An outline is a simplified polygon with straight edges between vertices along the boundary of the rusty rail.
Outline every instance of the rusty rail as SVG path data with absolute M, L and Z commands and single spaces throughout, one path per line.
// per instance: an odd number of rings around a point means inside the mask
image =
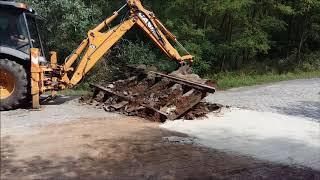
M 150 82 L 150 80 L 146 78 L 135 82 L 131 82 L 131 78 L 114 82 L 105 87 L 100 85 L 89 84 L 94 90 L 94 99 L 101 92 L 105 95 L 101 103 L 105 103 L 105 109 L 111 109 L 107 107 L 117 107 L 115 109 L 124 113 L 148 118 L 156 121 L 163 122 L 167 120 L 167 119 L 174 120 L 181 117 L 191 109 L 201 102 L 204 97 L 206 97 L 207 93 L 215 93 L 215 88 L 207 85 L 198 83 L 172 76 L 151 71 L 146 73 L 155 74 L 153 83 L 149 83 L 137 93 L 136 89 L 142 85 L 146 85 L 142 82 Z M 125 83 L 127 79 L 131 83 Z M 135 93 L 129 93 L 131 89 Z
M 214 87 L 203 84 L 198 83 L 191 81 L 176 77 L 160 73 L 152 71 L 150 71 L 148 72 L 156 75 L 157 75 L 161 77 L 164 77 L 170 79 L 170 81 L 173 81 L 177 83 L 182 84 L 189 86 L 191 86 L 195 89 L 202 90 L 200 91 L 205 91 L 209 93 L 215 93 L 215 91 L 216 91 Z

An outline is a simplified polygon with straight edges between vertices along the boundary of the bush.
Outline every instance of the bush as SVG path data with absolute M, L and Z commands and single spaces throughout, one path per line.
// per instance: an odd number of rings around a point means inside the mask
M 178 64 L 175 62 L 167 58 L 163 58 L 162 56 L 153 51 L 152 46 L 143 42 L 139 41 L 134 43 L 126 40 L 123 40 L 114 46 L 107 55 L 105 55 L 103 59 L 98 62 L 86 77 L 84 84 L 89 83 L 101 83 L 103 84 L 121 78 L 128 65 L 135 65 L 137 66 L 142 64 L 147 66 L 156 68 L 159 71 L 172 72 L 178 68 Z
M 167 58 L 163 58 L 162 55 L 155 53 L 158 51 L 154 51 L 154 47 L 149 44 L 139 41 L 134 43 L 129 41 L 123 41 L 125 42 L 121 45 L 122 49 L 120 57 L 119 57 L 122 62 L 127 65 L 138 65 L 143 64 L 149 66 L 153 66 L 157 68 L 158 70 L 168 72 L 174 71 L 177 67 L 177 63 Z
M 315 71 L 320 69 L 320 51 L 315 51 L 317 52 L 308 53 L 310 54 L 305 54 L 303 57 L 303 63 L 297 68 L 301 69 L 301 70 L 306 72 L 307 71 Z

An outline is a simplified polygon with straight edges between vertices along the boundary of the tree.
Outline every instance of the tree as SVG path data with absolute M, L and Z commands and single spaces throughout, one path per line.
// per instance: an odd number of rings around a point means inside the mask
M 93 25 L 99 22 L 95 19 L 101 15 L 101 10 L 93 5 L 88 7 L 82 0 L 30 0 L 28 2 L 37 10 L 39 14 L 45 18 L 44 22 L 41 23 L 44 37 L 47 46 L 51 49 L 58 50 L 62 57 L 66 57 L 72 50 L 76 48 L 81 41 L 85 38 L 90 27 L 93 27 Z M 93 12 L 92 9 L 96 9 Z
M 286 1 L 280 0 L 145 0 L 143 2 L 147 8 L 152 10 L 177 37 L 195 57 L 194 70 L 201 75 L 205 75 L 209 73 L 218 73 L 222 71 L 236 71 L 247 69 L 248 65 L 253 64 L 255 69 L 260 64 L 278 69 L 283 67 L 278 64 L 284 60 L 289 63 L 282 63 L 285 68 L 292 70 L 307 61 L 306 58 L 316 59 L 320 46 L 320 0 L 290 0 Z M 103 0 L 27 0 L 48 20 L 44 22 L 45 37 L 50 49 L 57 49 L 64 57 L 74 49 L 86 35 L 87 31 L 100 22 L 114 11 L 123 5 L 125 1 Z M 133 30 L 135 33 L 130 34 L 125 37 L 130 43 L 122 43 L 118 46 L 126 51 L 121 56 L 117 56 L 120 62 L 137 63 L 155 64 L 161 67 L 162 57 L 160 51 L 156 51 L 150 40 L 139 31 Z

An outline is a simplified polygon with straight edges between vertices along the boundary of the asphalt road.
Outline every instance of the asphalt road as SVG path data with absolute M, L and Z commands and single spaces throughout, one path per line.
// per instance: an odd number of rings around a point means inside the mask
M 238 107 L 266 112 L 271 112 L 307 118 L 320 122 L 320 78 L 316 78 L 312 79 L 306 79 L 287 81 L 269 84 L 258 86 L 237 88 L 226 91 L 220 91 L 213 95 L 207 96 L 207 101 L 212 102 L 220 103 L 224 105 L 229 105 L 234 107 Z

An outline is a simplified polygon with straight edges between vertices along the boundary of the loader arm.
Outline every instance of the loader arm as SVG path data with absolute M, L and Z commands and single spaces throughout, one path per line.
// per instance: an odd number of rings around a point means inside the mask
M 65 63 L 62 67 L 63 71 L 61 82 L 65 86 L 71 87 L 79 83 L 86 73 L 91 70 L 94 66 L 110 49 L 117 42 L 135 25 L 141 28 L 169 58 L 173 59 L 181 63 L 186 62 L 192 62 L 193 56 L 189 54 L 177 40 L 177 38 L 155 17 L 154 13 L 145 9 L 142 5 L 140 0 L 127 0 L 126 4 L 112 15 L 92 30 L 88 31 L 88 38 L 83 41 L 70 57 L 66 59 Z M 118 16 L 120 11 L 127 7 L 129 8 L 130 14 L 123 22 L 105 32 L 102 31 Z M 177 43 L 187 54 L 182 57 L 179 53 L 167 39 L 168 38 Z M 72 68 L 77 61 L 77 66 L 75 70 Z M 68 75 L 70 71 L 73 71 L 72 75 Z

